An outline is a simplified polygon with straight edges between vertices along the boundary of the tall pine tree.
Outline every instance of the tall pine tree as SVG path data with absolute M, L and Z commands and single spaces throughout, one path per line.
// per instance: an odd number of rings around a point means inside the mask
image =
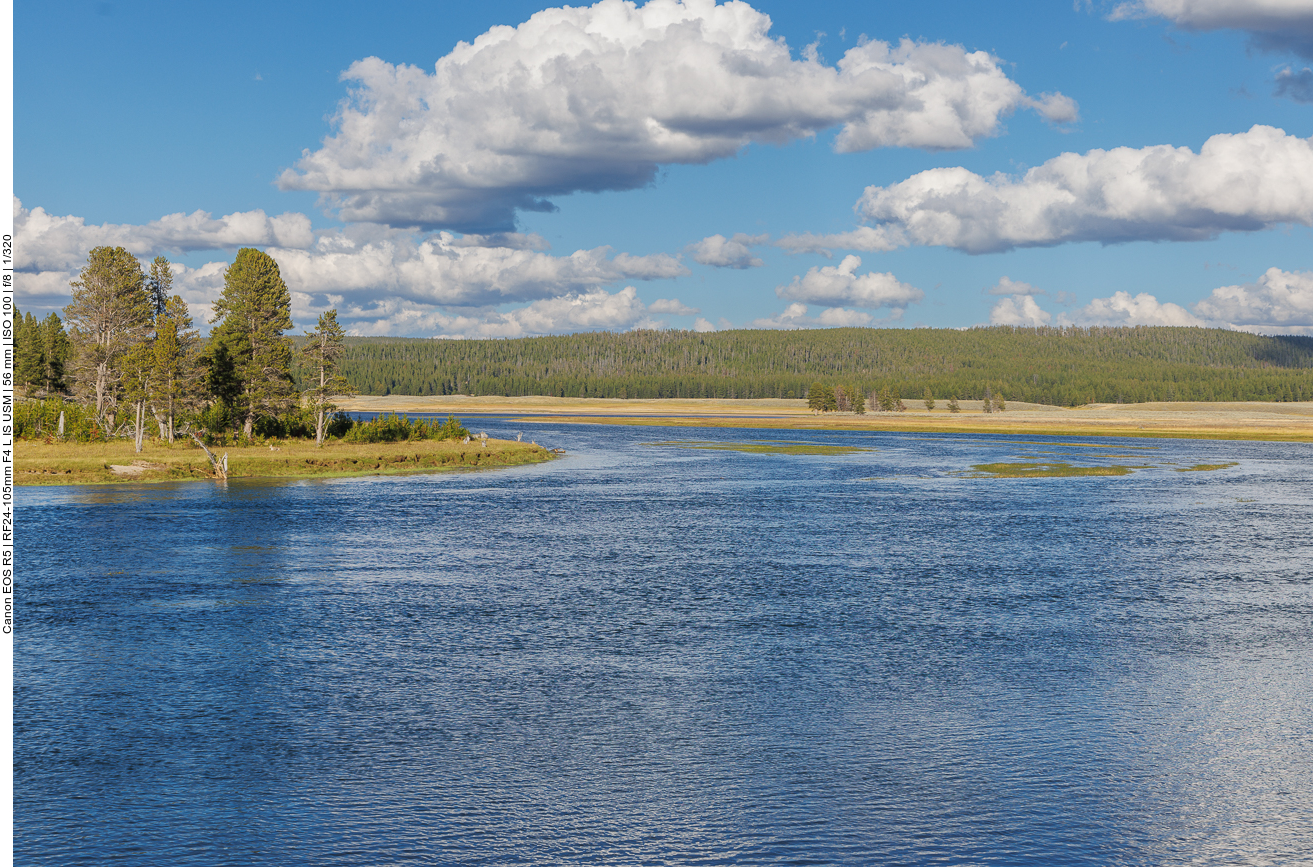
M 103 246 L 92 249 L 78 279 L 71 283 L 73 300 L 65 309 L 65 319 L 74 348 L 73 371 L 80 391 L 94 399 L 97 420 L 104 420 L 116 401 L 123 373 L 121 363 L 125 353 L 141 340 L 150 323 L 150 301 L 141 267 L 136 258 L 124 248 Z
M 226 271 L 223 293 L 215 305 L 211 340 L 222 343 L 233 363 L 240 390 L 235 409 L 241 421 L 245 437 L 250 440 L 257 418 L 276 415 L 288 409 L 294 401 L 291 371 L 292 343 L 283 333 L 292 326 L 290 314 L 290 294 L 275 261 L 262 251 L 244 247 Z

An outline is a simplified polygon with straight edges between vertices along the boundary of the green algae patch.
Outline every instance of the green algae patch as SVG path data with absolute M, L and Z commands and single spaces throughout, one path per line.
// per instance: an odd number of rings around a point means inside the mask
M 1062 462 L 1021 462 L 1019 463 L 997 463 L 972 465 L 975 472 L 969 477 L 980 478 L 1044 478 L 1106 476 L 1122 476 L 1130 474 L 1135 467 L 1120 465 L 1096 466 L 1076 466 Z
M 1212 464 L 1198 464 L 1188 467 L 1181 467 L 1175 468 L 1177 472 L 1210 471 L 1223 469 L 1238 465 L 1238 462 L 1227 462 Z
M 793 455 L 842 455 L 865 452 L 876 451 L 872 448 L 797 442 L 763 441 L 739 442 L 691 441 L 667 441 L 663 442 L 644 443 L 648 446 L 720 451 L 731 451 L 758 454 Z

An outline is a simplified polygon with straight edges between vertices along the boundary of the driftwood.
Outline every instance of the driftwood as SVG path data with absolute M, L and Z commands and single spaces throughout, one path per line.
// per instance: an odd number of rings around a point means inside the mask
M 216 457 L 193 431 L 190 436 L 206 453 L 211 463 L 217 478 L 226 480 L 228 475 L 228 456 L 226 452 L 221 459 Z

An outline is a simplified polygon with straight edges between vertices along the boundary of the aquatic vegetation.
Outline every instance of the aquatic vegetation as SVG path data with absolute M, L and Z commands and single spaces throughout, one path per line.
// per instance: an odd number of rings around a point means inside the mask
M 1122 476 L 1130 474 L 1134 468 L 1145 468 L 1120 465 L 1092 466 L 1076 466 L 1063 462 L 1020 462 L 1018 463 L 994 463 L 973 465 L 974 473 L 968 477 L 981 478 L 1036 478 L 1102 476 Z
M 1179 472 L 1204 471 L 1210 471 L 1223 469 L 1238 465 L 1238 462 L 1233 461 L 1213 464 L 1198 464 L 1188 467 L 1178 467 L 1174 469 Z
M 759 454 L 802 455 L 842 455 L 863 452 L 876 451 L 873 448 L 800 442 L 774 441 L 730 442 L 703 441 L 667 441 L 643 444 L 648 446 L 707 450 L 730 451 Z

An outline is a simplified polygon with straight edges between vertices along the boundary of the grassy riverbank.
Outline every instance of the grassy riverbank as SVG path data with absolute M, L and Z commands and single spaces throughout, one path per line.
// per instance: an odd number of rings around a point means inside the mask
M 946 433 L 999 433 L 1019 435 L 1112 436 L 1313 442 L 1313 402 L 1165 402 L 1134 404 L 1096 404 L 1073 408 L 1009 401 L 1004 413 L 983 413 L 981 401 L 960 400 L 961 413 L 949 413 L 942 397 L 934 411 L 927 411 L 920 401 L 907 401 L 907 412 L 812 414 L 803 400 L 765 399 L 741 400 L 648 399 L 634 400 L 536 397 L 390 396 L 358 396 L 341 401 L 345 409 L 364 412 L 459 413 L 505 413 L 525 422 L 575 423 L 806 430 L 873 430 Z
M 229 478 L 268 477 L 307 478 L 394 474 L 513 466 L 551 460 L 552 454 L 543 446 L 493 439 L 482 449 L 477 439 L 467 444 L 454 440 L 424 440 L 393 443 L 360 444 L 332 441 L 319 448 L 311 441 L 286 441 L 275 444 L 276 451 L 265 445 L 214 448 L 216 455 L 228 454 Z M 214 479 L 206 454 L 191 442 L 147 443 L 139 454 L 127 440 L 104 443 L 50 443 L 29 440 L 16 443 L 15 482 L 20 485 L 62 485 Z

